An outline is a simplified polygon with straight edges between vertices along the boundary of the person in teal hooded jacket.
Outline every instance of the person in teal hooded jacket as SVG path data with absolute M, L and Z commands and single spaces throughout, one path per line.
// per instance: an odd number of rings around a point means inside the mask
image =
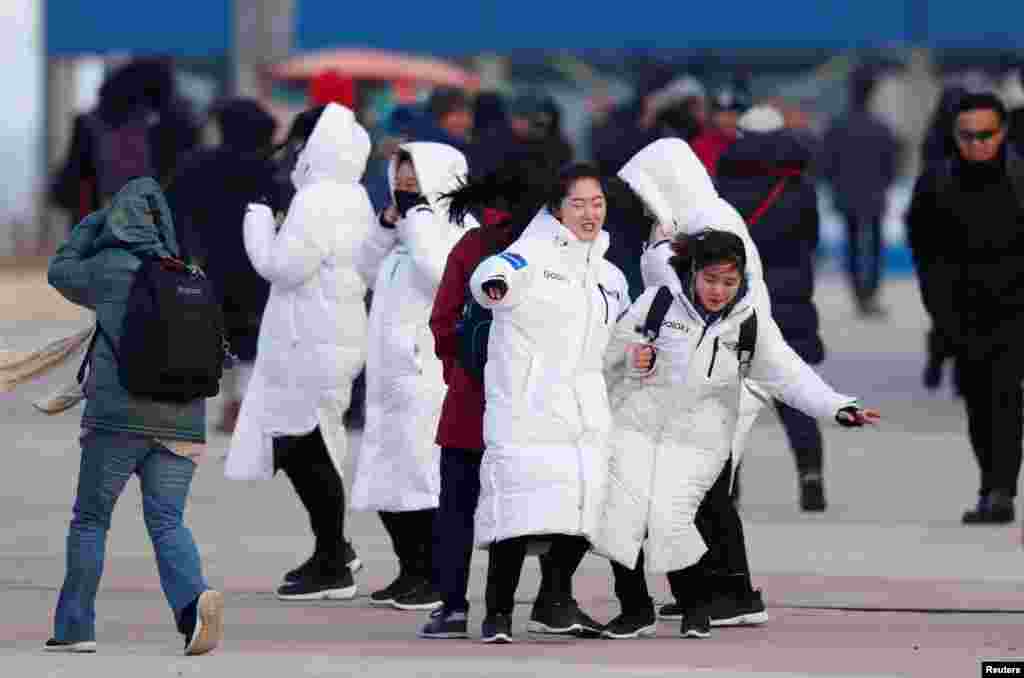
M 116 353 L 103 336 L 93 344 L 89 371 L 84 387 L 87 402 L 82 420 L 81 459 L 76 498 L 67 540 L 67 569 L 55 615 L 54 634 L 44 649 L 65 652 L 95 652 L 95 600 L 103 569 L 106 538 L 114 506 L 131 475 L 139 475 L 145 523 L 154 546 L 162 588 L 185 640 L 186 655 L 204 654 L 217 646 L 222 632 L 223 595 L 209 588 L 203 576 L 199 553 L 189 529 L 183 523 L 183 514 L 196 464 L 206 440 L 205 402 L 202 398 L 186 403 L 159 402 L 129 393 L 119 381 Z M 144 259 L 154 256 L 181 258 L 170 212 L 160 187 L 151 177 L 132 179 L 116 194 L 108 208 L 92 213 L 76 226 L 50 263 L 47 279 L 67 300 L 95 311 L 97 321 L 114 343 L 121 341 L 121 329 L 134 276 Z M 151 211 L 146 197 L 155 198 L 160 214 Z

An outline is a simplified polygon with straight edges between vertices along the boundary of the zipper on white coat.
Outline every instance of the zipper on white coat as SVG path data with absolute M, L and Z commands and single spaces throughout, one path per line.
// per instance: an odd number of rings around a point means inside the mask
M 711 378 L 716 359 L 719 346 L 719 337 L 716 336 L 714 340 L 713 345 L 712 355 L 707 373 L 707 377 Z

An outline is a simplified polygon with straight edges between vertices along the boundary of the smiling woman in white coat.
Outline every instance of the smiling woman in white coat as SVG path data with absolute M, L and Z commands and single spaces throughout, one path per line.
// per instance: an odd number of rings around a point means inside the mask
M 431 310 L 449 252 L 463 232 L 449 220 L 447 205 L 439 196 L 456 188 L 466 177 L 468 169 L 464 155 L 453 147 L 440 143 L 415 142 L 402 145 L 390 164 L 389 177 L 393 199 L 360 249 L 359 270 L 373 289 L 367 362 L 366 421 L 353 484 L 351 507 L 356 510 L 377 510 L 390 537 L 399 562 L 399 576 L 388 586 L 371 594 L 371 605 L 389 605 L 402 610 L 434 609 L 442 604 L 431 578 L 433 524 L 440 493 L 440 449 L 434 441 L 445 390 L 441 361 L 435 355 L 433 335 L 428 326 Z M 470 217 L 467 227 L 476 225 Z
M 504 643 L 511 639 L 511 617 L 516 589 L 529 542 L 547 536 L 555 589 L 545 605 L 535 607 L 527 629 L 536 632 L 597 632 L 601 627 L 580 610 L 572 598 L 571 578 L 589 547 L 587 541 L 596 527 L 598 501 L 606 474 L 605 449 L 611 422 L 602 360 L 614 324 L 630 303 L 623 273 L 604 258 L 610 241 L 603 229 L 607 206 L 601 177 L 595 169 L 581 164 L 564 169 L 547 205 L 508 249 L 481 262 L 471 278 L 469 287 L 476 301 L 493 312 L 485 371 L 484 454 L 481 467 L 481 492 L 474 524 L 477 544 L 490 549 L 483 641 Z
M 352 384 L 364 361 L 368 325 L 363 300 L 366 287 L 356 268 L 357 251 L 373 226 L 374 216 L 366 190 L 359 184 L 371 147 L 369 136 L 348 108 L 332 103 L 325 108 L 299 156 L 291 177 L 297 192 L 279 229 L 268 206 L 250 204 L 244 223 L 245 246 L 254 269 L 272 284 L 258 339 L 257 359 L 226 460 L 226 476 L 238 479 L 270 478 L 278 468 L 285 470 L 309 516 L 316 543 L 312 558 L 286 575 L 277 597 L 284 599 L 351 598 L 357 592 L 350 569 L 358 562 L 344 538 L 344 493 L 341 474 L 348 439 L 341 420 L 349 402 Z
M 603 632 L 614 639 L 654 634 L 654 606 L 644 583 L 644 572 L 667 573 L 676 599 L 695 601 L 684 611 L 681 632 L 686 637 L 706 637 L 711 622 L 706 603 L 694 591 L 712 589 L 679 574 L 702 558 L 708 546 L 694 521 L 699 505 L 728 462 L 740 414 L 740 396 L 748 381 L 810 416 L 832 419 L 847 426 L 874 422 L 878 413 L 858 407 L 856 399 L 836 393 L 787 345 L 771 317 L 757 313 L 759 291 L 745 284 L 746 255 L 742 240 L 731 232 L 708 230 L 693 236 L 679 235 L 672 244 L 676 255 L 671 261 L 680 285 L 647 289 L 617 326 L 608 351 L 609 364 L 627 358 L 632 369 L 611 395 L 614 426 L 610 441 L 609 480 L 593 547 L 612 559 L 622 612 Z M 662 297 L 669 301 L 662 315 L 647 319 Z

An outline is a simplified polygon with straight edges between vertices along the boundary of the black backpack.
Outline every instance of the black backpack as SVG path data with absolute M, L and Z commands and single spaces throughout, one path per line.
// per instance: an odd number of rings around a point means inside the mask
M 643 326 L 636 328 L 652 345 L 658 337 L 668 310 L 673 300 L 673 296 L 669 287 L 663 285 L 658 290 L 649 309 Z M 757 337 L 758 325 L 757 315 L 755 311 L 740 324 L 740 332 L 737 344 L 737 352 L 740 368 L 740 376 L 745 377 L 748 372 L 754 356 Z
M 472 295 L 467 286 L 466 297 L 462 315 L 456 326 L 456 330 L 459 342 L 458 349 L 458 360 L 461 366 L 477 381 L 482 383 L 484 379 L 484 370 L 487 359 L 489 333 L 493 319 L 493 313 L 479 304 Z
M 225 338 L 223 310 L 212 284 L 199 269 L 172 258 L 152 258 L 144 260 L 135 275 L 127 301 L 120 342 L 116 344 L 97 319 L 97 330 L 78 374 L 79 384 L 83 380 L 97 336 L 101 334 L 111 347 L 117 360 L 119 380 L 129 393 L 155 400 L 181 403 L 217 395 L 226 359 L 229 355 Z M 153 196 L 146 197 L 160 233 L 161 229 L 160 212 Z

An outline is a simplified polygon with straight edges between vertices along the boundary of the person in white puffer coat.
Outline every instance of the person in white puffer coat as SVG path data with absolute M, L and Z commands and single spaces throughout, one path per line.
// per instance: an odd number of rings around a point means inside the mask
M 737 234 L 710 229 L 693 236 L 679 235 L 673 242 L 674 257 L 670 262 L 680 284 L 669 289 L 671 301 L 652 344 L 644 332 L 650 310 L 661 288 L 648 288 L 618 325 L 608 351 L 609 364 L 625 358 L 634 369 L 611 395 L 614 425 L 610 441 L 610 476 L 593 549 L 612 559 L 622 613 L 604 629 L 607 637 L 620 638 L 654 634 L 655 611 L 644 580 L 644 572 L 667 573 L 675 597 L 691 602 L 683 612 L 682 636 L 707 637 L 710 627 L 707 592 L 713 588 L 710 581 L 699 582 L 686 571 L 704 555 L 708 547 L 695 521 L 698 507 L 727 464 L 740 415 L 740 397 L 749 382 L 804 413 L 850 426 L 875 422 L 878 413 L 858 407 L 857 399 L 834 392 L 786 343 L 772 318 L 758 311 L 761 291 L 747 285 L 745 248 Z
M 347 434 L 341 421 L 349 403 L 352 383 L 364 363 L 368 321 L 363 303 L 366 287 L 356 268 L 357 251 L 373 227 L 374 215 L 366 190 L 359 184 L 371 147 L 369 136 L 348 108 L 332 103 L 323 110 L 295 165 L 291 178 L 297 192 L 279 229 L 268 206 L 251 204 L 244 221 L 245 248 L 255 270 L 272 284 L 258 339 L 257 358 L 231 442 L 224 473 L 231 479 L 271 478 L 277 469 L 285 470 L 309 516 L 316 543 L 312 558 L 286 575 L 277 597 L 290 600 L 353 597 L 357 591 L 349 568 L 359 564 L 344 537 L 344 498 L 342 467 L 347 451 Z
M 390 605 L 403 610 L 433 609 L 442 603 L 431 581 L 433 526 L 440 490 L 440 448 L 433 442 L 445 392 L 441 361 L 436 356 L 428 320 L 448 255 L 464 231 L 449 220 L 447 204 L 440 196 L 458 187 L 468 173 L 466 157 L 453 147 L 440 143 L 415 142 L 402 145 L 390 164 L 389 177 L 394 203 L 383 211 L 378 225 L 360 249 L 359 270 L 373 289 L 367 362 L 366 420 L 352 490 L 351 509 L 377 511 L 391 539 L 400 567 L 398 577 L 387 587 L 371 594 L 371 605 Z M 466 228 L 477 225 L 469 216 Z
M 746 255 L 746 282 L 755 294 L 760 315 L 770 317 L 771 306 L 759 254 L 743 218 L 729 203 L 720 197 L 704 165 L 685 141 L 678 139 L 660 139 L 639 150 L 617 174 L 631 190 L 635 220 L 650 232 L 649 244 L 641 258 L 641 270 L 645 287 L 665 285 L 677 289 L 681 282 L 668 262 L 673 255 L 670 241 L 679 234 L 693 234 L 709 226 L 732 232 L 742 239 Z M 740 415 L 731 449 L 731 457 L 720 479 L 708 494 L 698 516 L 698 524 L 707 527 L 711 550 L 697 567 L 719 571 L 720 576 L 711 583 L 716 592 L 711 607 L 713 624 L 718 625 L 762 623 L 768 620 L 761 593 L 752 587 L 741 519 L 732 499 L 733 471 L 740 464 L 749 433 L 767 398 L 755 384 L 748 384 L 740 398 Z M 680 619 L 687 601 L 676 601 L 661 607 L 659 617 L 666 619 Z
M 548 554 L 554 572 L 551 599 L 534 609 L 527 629 L 543 633 L 597 633 L 601 626 L 581 611 L 572 598 L 571 578 L 589 547 L 587 541 L 596 527 L 599 502 L 607 475 L 606 447 L 611 421 L 602 361 L 613 326 L 630 302 L 623 272 L 604 258 L 610 240 L 603 229 L 606 211 L 605 194 L 599 173 L 587 165 L 573 165 L 561 171 L 557 190 L 515 243 L 503 252 L 481 262 L 470 279 L 470 290 L 478 303 L 493 311 L 485 370 L 484 454 L 481 469 L 481 491 L 474 529 L 478 545 L 490 549 L 483 641 L 508 642 L 515 591 L 530 542 L 541 536 L 551 545 Z

